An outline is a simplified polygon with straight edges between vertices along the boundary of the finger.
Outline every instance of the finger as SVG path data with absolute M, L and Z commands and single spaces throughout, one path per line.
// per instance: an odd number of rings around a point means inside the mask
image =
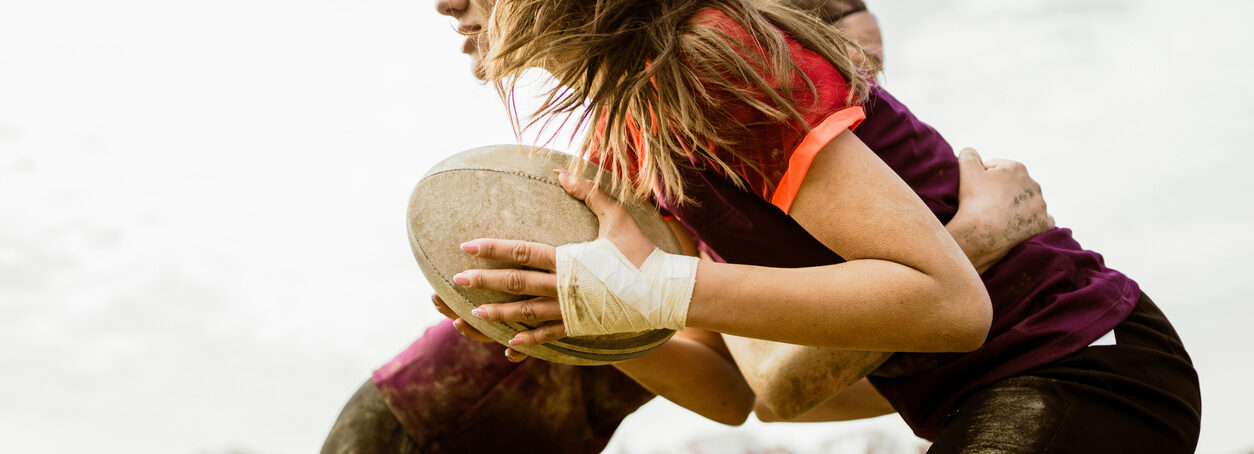
M 431 299 L 437 311 L 446 317 L 452 319 L 460 318 L 442 299 L 438 294 L 432 294 Z
M 496 270 L 470 270 L 454 275 L 453 279 L 456 284 L 469 288 L 492 290 L 521 295 L 556 297 L 556 276 L 551 273 L 540 271 L 516 269 L 498 269 Z
M 492 342 L 494 340 L 483 334 L 458 316 L 437 294 L 432 294 L 432 301 L 439 312 L 448 318 L 453 320 L 453 327 L 464 336 L 473 340 L 484 342 Z
M 558 321 L 548 323 L 532 330 L 519 332 L 509 341 L 509 345 L 514 346 L 530 346 L 539 345 L 561 339 L 565 337 L 565 328 L 562 322 Z
M 460 318 L 455 318 L 453 324 L 454 328 L 458 330 L 462 335 L 472 340 L 483 342 L 494 342 L 496 341 L 476 329 L 464 320 Z
M 527 322 L 531 323 L 558 320 L 562 318 L 560 306 L 555 298 L 541 297 L 516 302 L 496 304 L 483 304 L 472 311 L 473 315 L 484 320 L 500 322 Z
M 483 239 L 477 239 L 460 244 L 460 248 L 470 255 L 480 258 L 517 264 L 538 269 L 555 270 L 555 247 L 546 244 L 513 240 Z
M 527 355 L 511 348 L 507 348 L 505 351 L 505 355 L 508 361 L 515 363 L 519 363 L 529 357 Z

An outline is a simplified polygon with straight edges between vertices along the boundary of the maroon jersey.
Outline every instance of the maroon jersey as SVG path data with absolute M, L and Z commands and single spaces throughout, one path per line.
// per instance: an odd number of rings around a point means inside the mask
M 752 156 L 762 173 L 742 175 L 749 187 L 741 190 L 726 176 L 698 161 L 684 169 L 685 191 L 696 203 L 678 205 L 661 202 L 662 208 L 681 222 L 713 259 L 724 262 L 776 267 L 807 267 L 844 262 L 786 214 L 813 155 L 840 132 L 850 129 L 909 185 L 944 224 L 957 212 L 958 164 L 952 149 L 939 133 L 913 116 L 908 109 L 882 89 L 874 88 L 862 106 L 847 106 L 848 82 L 828 61 L 789 38 L 789 51 L 798 68 L 819 88 L 814 97 L 803 83 L 794 85 L 797 108 L 808 125 L 772 123 L 744 105 L 721 106 L 755 129 L 753 134 L 739 150 L 753 150 Z M 1068 229 L 1056 228 L 1019 244 L 982 276 L 991 298 L 994 315 L 988 338 L 982 347 L 970 353 L 897 353 L 871 375 L 871 381 L 919 436 L 934 440 L 948 415 L 967 394 L 993 382 L 1022 373 L 1082 349 L 1123 321 L 1135 306 L 1141 291 L 1134 281 L 1104 265 L 1101 255 L 1081 248 Z M 736 39 L 749 39 L 747 33 L 721 12 L 706 10 L 696 16 L 695 21 L 711 21 Z M 743 49 L 761 48 L 756 46 L 732 46 Z

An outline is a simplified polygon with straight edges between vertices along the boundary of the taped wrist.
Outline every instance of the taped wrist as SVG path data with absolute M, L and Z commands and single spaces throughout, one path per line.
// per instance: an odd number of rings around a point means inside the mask
M 567 336 L 581 336 L 636 332 L 658 329 L 680 330 L 684 328 L 699 258 L 670 254 L 656 248 L 638 269 L 609 240 L 600 239 L 590 242 L 565 245 L 556 248 L 556 268 L 558 297 Z

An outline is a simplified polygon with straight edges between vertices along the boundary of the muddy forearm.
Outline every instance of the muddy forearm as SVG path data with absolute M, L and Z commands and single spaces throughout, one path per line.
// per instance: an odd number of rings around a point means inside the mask
M 724 335 L 724 339 L 746 381 L 756 394 L 758 405 L 767 407 L 771 414 L 783 419 L 791 419 L 827 401 L 864 377 L 885 361 L 893 353 L 836 350 L 788 344 Z
M 777 415 L 767 406 L 760 402 L 755 408 L 755 414 L 762 422 L 818 422 L 845 421 L 876 417 L 896 412 L 890 404 L 871 384 L 866 378 L 858 381 L 828 400 L 805 412 L 792 418 L 784 419 Z

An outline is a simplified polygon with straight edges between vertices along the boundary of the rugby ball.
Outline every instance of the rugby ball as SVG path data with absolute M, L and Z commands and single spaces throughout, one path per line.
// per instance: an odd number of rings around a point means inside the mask
M 546 149 L 517 145 L 496 145 L 472 149 L 449 157 L 432 168 L 416 185 L 409 202 L 407 219 L 410 245 L 422 272 L 433 288 L 456 313 L 473 327 L 504 345 L 519 331 L 535 328 L 522 323 L 489 322 L 472 316 L 471 309 L 483 304 L 517 301 L 527 297 L 479 289 L 468 289 L 455 284 L 451 276 L 469 269 L 495 269 L 519 266 L 476 258 L 464 253 L 459 246 L 463 242 L 479 238 L 515 239 L 555 245 L 591 241 L 597 238 L 598 220 L 584 203 L 564 192 L 553 169 L 565 169 L 577 157 Z M 574 365 L 601 365 L 638 357 L 665 342 L 675 332 L 668 330 L 652 331 L 600 336 L 570 337 L 538 346 L 514 347 L 518 351 L 539 359 Z M 627 202 L 626 206 L 643 231 L 657 247 L 671 253 L 682 253 L 679 243 L 654 206 L 643 202 Z M 612 176 L 606 171 L 597 179 L 596 166 L 585 165 L 582 177 L 596 181 L 608 194 Z

